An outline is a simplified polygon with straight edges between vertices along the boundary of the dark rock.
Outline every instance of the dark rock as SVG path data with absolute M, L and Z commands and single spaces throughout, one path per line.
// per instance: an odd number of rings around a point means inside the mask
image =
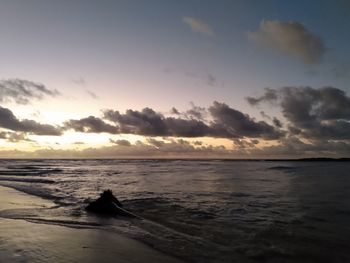
M 87 211 L 102 214 L 111 214 L 109 215 L 121 214 L 121 215 L 125 213 L 123 209 L 122 210 L 122 205 L 119 201 L 113 194 L 111 190 L 105 190 L 100 196 L 97 200 L 90 202 L 86 208 L 85 208 Z

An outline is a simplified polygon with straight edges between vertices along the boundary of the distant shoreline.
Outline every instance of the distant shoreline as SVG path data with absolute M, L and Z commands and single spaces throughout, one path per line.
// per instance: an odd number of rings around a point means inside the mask
M 274 158 L 249 159 L 227 158 L 0 158 L 0 160 L 30 160 L 36 161 L 47 160 L 70 160 L 74 161 L 74 160 L 78 161 L 83 160 L 109 160 L 130 161 L 222 161 L 226 162 L 234 161 L 232 162 L 238 161 L 240 162 L 245 161 L 249 162 L 254 161 L 258 161 L 275 162 L 279 161 L 292 162 L 350 162 L 350 157 L 342 158 L 318 157 L 314 158 L 285 158 L 277 159 L 279 158 Z

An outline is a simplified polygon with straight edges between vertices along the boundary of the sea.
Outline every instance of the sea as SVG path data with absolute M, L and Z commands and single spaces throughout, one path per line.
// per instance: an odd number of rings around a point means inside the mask
M 0 163 L 0 185 L 7 186 L 29 194 L 52 200 L 54 206 L 0 212 L 0 217 L 22 219 L 35 223 L 59 225 L 75 228 L 99 228 L 135 239 L 157 250 L 188 262 L 350 262 L 350 162 L 325 161 L 221 160 L 86 160 L 16 160 L 2 159 Z M 98 197 L 100 193 L 109 188 L 127 210 L 141 218 L 131 218 L 123 216 L 106 217 L 85 212 L 87 204 Z

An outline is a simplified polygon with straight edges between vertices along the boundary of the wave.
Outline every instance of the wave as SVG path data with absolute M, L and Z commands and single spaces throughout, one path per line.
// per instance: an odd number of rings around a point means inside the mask
M 49 184 L 53 184 L 56 182 L 54 181 L 49 179 L 31 178 L 27 178 L 9 177 L 5 177 L 1 176 L 0 179 L 0 181 L 4 181 L 19 182 L 36 183 Z
M 10 175 L 19 176 L 34 175 L 39 176 L 48 174 L 61 173 L 63 172 L 63 169 L 55 168 L 51 168 L 53 169 L 23 169 L 5 170 L 0 170 L 0 175 Z
M 68 227 L 81 229 L 82 228 L 93 228 L 105 226 L 102 224 L 91 222 L 80 221 L 68 220 L 59 220 L 40 218 L 27 218 L 23 217 L 25 218 L 19 218 L 17 219 L 22 219 L 30 222 L 37 223 L 47 224 L 54 225 L 58 225 Z
M 67 205 L 67 202 L 65 201 L 63 196 L 57 196 L 59 195 L 53 193 L 53 191 L 46 188 L 42 188 L 37 185 L 35 188 L 32 184 L 24 185 L 26 184 L 16 184 L 16 182 L 6 181 L 1 181 L 0 179 L 0 185 L 7 187 L 9 187 L 24 193 L 32 195 L 46 199 L 51 200 L 58 204 L 63 205 Z
M 171 254 L 191 262 L 233 262 L 254 262 L 258 260 L 269 262 L 298 262 L 300 254 L 297 249 L 309 246 L 314 246 L 312 242 L 304 242 L 305 238 L 315 235 L 322 242 L 317 249 L 327 250 L 331 246 L 337 246 L 337 251 L 342 252 L 341 246 L 348 248 L 348 237 L 341 239 L 339 235 L 347 225 L 349 213 L 346 201 L 349 196 L 348 188 L 350 180 L 346 171 L 350 168 L 348 163 L 326 164 L 317 164 L 286 162 L 209 162 L 197 161 L 103 160 L 50 160 L 36 163 L 32 161 L 3 161 L 0 171 L 0 184 L 34 195 L 52 200 L 59 206 L 43 215 L 39 211 L 25 212 L 35 216 L 26 216 L 26 220 L 44 224 L 58 224 L 70 227 L 90 227 L 103 228 L 130 236 L 166 253 Z M 105 218 L 87 214 L 84 209 L 84 200 L 95 197 L 104 189 L 111 189 L 128 210 L 146 220 L 140 220 L 117 217 L 113 218 Z M 305 251 L 304 256 L 309 256 L 310 262 L 317 253 L 315 249 L 315 254 Z M 292 251 L 287 255 L 279 250 L 289 250 L 290 246 L 294 246 Z M 323 200 L 329 197 L 332 203 L 325 205 Z M 314 175 L 310 179 L 304 175 Z

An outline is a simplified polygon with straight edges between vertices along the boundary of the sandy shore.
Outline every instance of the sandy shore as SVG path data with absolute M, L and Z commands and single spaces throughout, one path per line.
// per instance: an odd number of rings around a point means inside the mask
M 107 262 L 128 262 L 132 263 L 141 262 L 154 262 L 175 263 L 180 261 L 157 251 L 137 241 L 114 233 L 110 233 L 104 230 L 94 229 L 77 229 L 63 226 L 33 223 L 24 220 L 0 218 L 0 256 L 1 262 L 90 262 L 96 262 L 100 263 Z M 10 188 L 0 186 L 0 210 L 13 209 L 45 207 L 49 207 L 55 205 L 51 202 L 34 196 L 28 195 Z

